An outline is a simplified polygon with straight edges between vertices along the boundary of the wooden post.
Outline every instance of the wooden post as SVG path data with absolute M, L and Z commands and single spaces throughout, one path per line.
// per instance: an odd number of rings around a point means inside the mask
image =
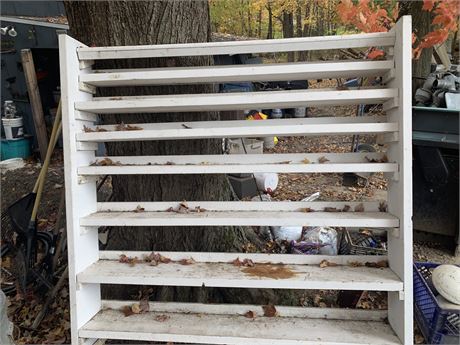
M 31 107 L 37 140 L 39 147 L 41 160 L 44 161 L 46 155 L 48 143 L 48 138 L 46 130 L 46 127 L 43 110 L 36 77 L 35 68 L 32 53 L 30 49 L 23 49 L 21 52 L 22 63 Z

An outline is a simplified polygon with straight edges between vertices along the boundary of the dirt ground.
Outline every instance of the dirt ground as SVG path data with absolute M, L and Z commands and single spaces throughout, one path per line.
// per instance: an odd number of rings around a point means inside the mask
M 36 293 L 31 293 L 25 296 L 9 296 L 9 317 L 14 323 L 14 339 L 17 344 L 58 344 L 69 343 L 69 319 L 68 288 L 63 287 L 49 308 L 49 312 L 36 331 L 30 328 L 36 316 L 43 306 L 43 297 Z M 375 174 L 369 177 L 368 185 L 362 186 L 342 186 L 342 174 L 281 174 L 278 188 L 273 195 L 273 200 L 300 200 L 316 192 L 320 192 L 320 200 L 336 200 L 351 201 L 378 200 L 385 199 L 387 184 L 382 174 Z M 332 137 L 281 137 L 276 147 L 266 151 L 277 153 L 313 152 L 349 152 L 352 144 L 352 136 L 336 136 Z M 64 184 L 61 152 L 57 152 L 54 157 L 47 178 L 43 199 L 38 218 L 39 230 L 51 230 L 55 221 L 62 189 Z M 40 170 L 40 165 L 34 162 L 28 162 L 24 168 L 3 172 L 1 176 L 1 202 L 2 212 L 9 205 L 32 189 Z M 428 242 L 414 242 L 414 261 L 430 261 L 440 263 L 453 263 L 455 259 L 451 250 L 441 243 L 432 240 Z M 323 291 L 313 294 L 307 294 L 299 301 L 299 305 L 325 307 L 336 306 L 336 295 L 327 291 Z M 360 307 L 365 308 L 378 308 L 385 307 L 386 299 L 385 294 L 374 293 L 363 296 Z M 325 116 L 329 114 L 353 115 L 355 111 L 354 107 L 309 109 L 309 116 Z M 14 268 L 14 261 L 10 259 L 1 261 L 4 268 Z M 376 139 L 371 136 L 360 138 L 361 142 L 373 144 Z M 420 334 L 417 333 L 415 343 L 421 343 Z M 374 148 L 378 151 L 383 148 L 374 144 Z M 63 257 L 61 264 L 65 262 Z

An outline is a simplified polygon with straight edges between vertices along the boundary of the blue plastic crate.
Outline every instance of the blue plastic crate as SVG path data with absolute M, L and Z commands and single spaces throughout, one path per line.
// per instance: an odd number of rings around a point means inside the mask
M 440 264 L 434 263 L 415 263 L 413 271 L 414 289 L 414 316 L 424 337 L 428 344 L 459 344 L 460 316 L 458 310 L 450 310 L 441 308 L 438 303 L 432 287 L 431 278 L 432 270 Z

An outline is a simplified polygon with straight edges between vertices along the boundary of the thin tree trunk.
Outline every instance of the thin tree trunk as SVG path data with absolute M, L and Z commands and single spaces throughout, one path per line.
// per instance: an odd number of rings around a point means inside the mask
M 284 11 L 283 14 L 282 20 L 283 32 L 283 37 L 286 38 L 290 38 L 294 37 L 294 31 L 293 14 L 292 12 L 288 12 Z M 288 61 L 291 62 L 295 61 L 295 56 L 294 52 L 288 52 Z
M 66 12 L 72 34 L 75 38 L 88 45 L 106 46 L 198 42 L 210 41 L 210 22 L 208 1 L 76 1 L 65 3 Z M 240 228 L 222 227 L 159 227 L 129 228 L 112 228 L 106 249 L 114 250 L 127 249 L 132 250 L 217 251 L 240 251 L 243 244 L 248 242 L 246 235 L 252 236 L 252 232 Z M 231 199 L 231 192 L 224 175 L 206 175 L 163 175 L 113 176 L 113 187 L 114 201 L 140 201 L 205 200 L 214 201 Z M 112 143 L 107 146 L 107 153 L 114 156 L 133 155 L 158 155 L 217 154 L 221 153 L 221 140 L 178 140 L 176 141 L 157 141 Z M 250 301 L 255 292 L 243 290 L 237 293 L 231 289 L 212 290 L 212 297 L 209 289 L 171 288 L 159 288 L 154 291 L 154 298 L 166 300 L 189 300 L 204 301 L 208 299 L 215 300 Z M 219 114 L 215 112 L 197 112 L 193 113 L 111 115 L 102 117 L 104 123 L 128 123 L 219 120 Z M 95 68 L 125 68 L 211 65 L 213 60 L 209 57 L 181 57 L 177 58 L 141 59 L 108 61 L 96 64 Z M 98 96 L 138 95 L 178 93 L 201 93 L 215 91 L 211 85 L 178 86 L 165 85 L 160 87 L 131 87 L 98 89 Z M 132 289 L 122 286 L 117 289 L 113 287 L 109 290 L 111 297 L 126 298 L 128 294 L 137 293 Z M 266 302 L 267 295 L 263 295 Z
M 267 35 L 267 39 L 273 39 L 273 16 L 272 9 L 270 1 L 269 0 L 267 4 L 268 14 L 268 22 Z
M 258 29 L 257 36 L 258 38 L 262 38 L 262 9 L 260 9 L 258 13 L 258 27 L 257 31 Z
M 301 7 L 299 2 L 297 3 L 296 12 L 296 35 L 297 37 L 301 37 L 303 36 L 302 19 L 302 12 Z M 297 59 L 299 61 L 304 61 L 305 59 L 305 55 L 303 51 L 300 51 L 296 54 L 298 54 Z

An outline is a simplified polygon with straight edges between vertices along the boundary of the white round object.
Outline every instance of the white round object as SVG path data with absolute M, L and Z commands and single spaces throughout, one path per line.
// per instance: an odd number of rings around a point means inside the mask
M 302 234 L 302 226 L 274 226 L 276 227 L 271 227 L 272 233 L 274 238 L 278 240 L 285 240 L 292 241 L 290 240 L 298 241 L 300 238 Z
M 277 188 L 278 182 L 279 181 L 278 174 L 274 173 L 255 173 L 254 176 L 255 177 L 258 189 L 264 192 L 273 192 Z
M 433 270 L 432 274 L 432 278 L 433 284 L 437 291 L 447 300 L 452 303 L 460 305 L 460 267 L 453 265 L 449 265 L 445 264 L 437 267 Z

